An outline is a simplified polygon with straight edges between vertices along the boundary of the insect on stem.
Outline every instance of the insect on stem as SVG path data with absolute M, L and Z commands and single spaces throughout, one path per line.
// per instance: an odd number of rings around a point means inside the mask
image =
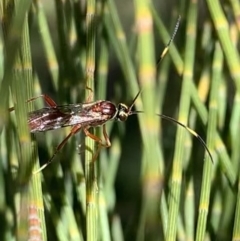
M 70 132 L 57 147 L 49 161 L 36 171 L 34 172 L 35 174 L 41 171 L 52 162 L 57 154 L 65 145 L 70 138 L 81 130 L 83 130 L 86 135 L 98 143 L 98 148 L 92 160 L 96 160 L 99 153 L 102 147 L 110 147 L 111 143 L 107 134 L 105 125 L 109 120 L 126 121 L 129 116 L 136 114 L 143 113 L 143 111 L 131 111 L 134 105 L 141 92 L 141 89 L 133 100 L 130 106 L 120 103 L 117 106 L 112 102 L 104 100 L 100 100 L 92 102 L 72 104 L 62 105 L 58 105 L 48 95 L 41 95 L 28 100 L 27 102 L 35 101 L 38 98 L 43 98 L 48 106 L 38 110 L 28 113 L 28 123 L 31 133 L 43 132 L 57 129 L 69 126 L 73 126 Z M 206 144 L 203 140 L 197 133 L 187 126 L 179 122 L 173 118 L 162 114 L 157 114 L 157 116 L 181 126 L 187 130 L 191 134 L 196 137 L 207 151 L 213 163 L 212 156 Z M 179 26 L 180 20 L 180 16 L 179 16 L 173 35 L 162 53 L 158 62 L 158 64 L 168 51 L 169 47 L 175 36 Z M 94 128 L 99 126 L 103 126 L 102 130 L 103 130 L 104 141 L 90 132 L 89 130 L 92 126 Z M 9 112 L 15 109 L 13 108 L 9 108 Z
M 37 173 L 41 171 L 52 162 L 57 153 L 61 150 L 70 138 L 82 129 L 84 131 L 85 135 L 91 138 L 99 144 L 96 154 L 93 156 L 95 161 L 102 147 L 110 147 L 111 143 L 106 131 L 105 124 L 108 120 L 126 121 L 129 116 L 134 114 L 145 113 L 142 111 L 131 111 L 141 91 L 139 91 L 129 107 L 125 104 L 121 103 L 117 106 L 110 101 L 100 100 L 95 102 L 74 104 L 60 106 L 56 105 L 40 109 L 29 113 L 29 118 L 28 123 L 32 133 L 41 132 L 57 129 L 67 126 L 73 126 L 69 134 L 58 146 L 49 161 L 34 173 Z M 207 151 L 213 163 L 212 156 L 203 139 L 192 129 L 171 117 L 161 114 L 157 114 L 159 117 L 177 124 L 183 127 L 191 134 L 196 137 Z M 105 143 L 98 137 L 88 131 L 89 127 L 95 127 L 103 125 L 103 134 L 105 141 Z M 50 97 L 44 95 L 42 96 L 48 104 L 53 105 L 54 101 L 52 101 Z

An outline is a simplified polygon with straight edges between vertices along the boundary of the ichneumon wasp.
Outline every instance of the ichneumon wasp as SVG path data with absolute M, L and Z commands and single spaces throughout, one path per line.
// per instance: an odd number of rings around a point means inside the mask
M 38 110 L 28 113 L 28 123 L 31 133 L 43 132 L 57 129 L 69 126 L 73 126 L 70 132 L 58 146 L 49 161 L 38 170 L 35 173 L 42 171 L 46 166 L 50 164 L 56 155 L 65 145 L 70 137 L 71 137 L 81 130 L 83 130 L 86 136 L 91 138 L 98 143 L 100 147 L 110 147 L 111 143 L 107 134 L 105 125 L 109 120 L 126 121 L 129 116 L 136 114 L 143 113 L 143 111 L 132 111 L 133 106 L 141 91 L 139 91 L 133 100 L 130 106 L 122 103 L 118 104 L 118 106 L 109 101 L 104 100 L 100 100 L 92 102 L 84 103 L 61 105 L 63 106 L 58 105 L 48 95 L 41 95 L 28 100 L 27 102 L 33 101 L 42 97 L 48 106 Z M 183 127 L 191 134 L 196 137 L 207 151 L 212 161 L 213 159 L 211 154 L 204 141 L 197 133 L 187 126 L 171 117 L 161 114 L 156 114 L 161 118 L 172 122 Z M 95 127 L 103 125 L 103 135 L 106 143 L 103 143 L 102 139 L 89 132 L 89 128 Z M 173 34 L 167 45 L 164 49 L 157 63 L 159 63 L 167 52 L 171 43 L 175 37 L 180 21 L 180 17 L 179 17 Z M 95 160 L 100 150 L 99 148 L 93 159 Z M 13 108 L 9 109 L 13 111 Z

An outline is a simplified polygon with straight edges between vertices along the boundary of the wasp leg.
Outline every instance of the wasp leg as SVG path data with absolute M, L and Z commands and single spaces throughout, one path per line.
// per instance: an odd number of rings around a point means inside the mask
M 78 125 L 73 126 L 73 127 L 70 132 L 64 139 L 57 147 L 55 150 L 55 151 L 50 159 L 49 159 L 47 163 L 42 166 L 41 168 L 34 172 L 34 174 L 38 173 L 42 171 L 44 169 L 52 162 L 54 158 L 60 150 L 64 147 L 67 142 L 69 138 L 76 134 L 78 132 L 79 132 L 82 126 L 80 124 Z
M 34 101 L 39 98 L 43 98 L 47 105 L 49 105 L 51 107 L 56 107 L 57 105 L 53 99 L 47 95 L 45 94 L 43 94 L 36 97 L 34 97 L 32 98 L 27 100 L 27 103 L 30 102 Z
M 25 102 L 28 102 L 26 103 L 34 101 L 39 98 L 43 98 L 44 100 L 47 104 L 48 105 L 51 107 L 56 107 L 57 105 L 54 100 L 47 95 L 46 94 L 42 94 L 42 95 L 36 97 L 32 97 L 34 98 L 29 99 Z M 10 108 L 8 109 L 10 113 L 11 112 L 16 109 L 14 107 L 10 107 Z
M 99 143 L 99 145 L 96 152 L 93 157 L 92 161 L 94 162 L 97 158 L 100 152 L 103 147 L 106 148 L 110 147 L 111 145 L 111 143 L 109 139 L 108 135 L 106 131 L 106 127 L 107 126 L 103 125 L 103 133 L 105 141 L 105 143 L 103 143 L 102 139 L 101 139 L 98 137 L 89 132 L 86 128 L 83 129 L 85 134 L 89 137 L 95 141 Z
M 103 125 L 103 134 L 107 145 L 106 146 L 106 147 L 110 147 L 111 145 L 111 144 L 110 140 L 106 131 L 106 127 L 107 126 Z
M 103 132 L 104 138 L 106 142 L 107 143 L 103 143 L 102 139 L 89 132 L 87 128 L 83 128 L 85 135 L 89 137 L 95 141 L 99 143 L 100 146 L 105 147 L 107 148 L 111 146 L 111 143 L 107 134 L 105 125 L 103 125 Z
M 93 160 L 94 162 L 97 158 L 102 148 L 103 147 L 107 148 L 111 146 L 111 144 L 110 140 L 106 131 L 106 127 L 107 126 L 103 125 L 103 132 L 104 138 L 106 143 L 105 146 L 101 145 L 99 145 L 97 150 L 93 158 Z

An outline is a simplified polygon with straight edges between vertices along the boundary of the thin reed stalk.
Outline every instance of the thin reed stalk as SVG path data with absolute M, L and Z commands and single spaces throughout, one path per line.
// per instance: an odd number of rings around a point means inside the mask
M 91 241 L 97 240 L 98 235 L 97 228 L 97 218 L 98 206 L 96 193 L 97 189 L 96 179 L 97 181 L 96 172 L 96 163 L 94 159 L 95 148 L 94 150 L 95 145 L 94 140 L 90 138 L 86 138 L 86 145 L 89 149 L 85 154 L 85 160 L 86 194 L 86 235 L 88 240 Z M 87 1 L 86 20 L 87 43 L 86 50 L 86 86 L 91 89 L 90 92 L 91 97 L 90 101 L 93 101 L 95 90 L 94 82 L 95 62 L 95 42 L 96 34 L 95 30 L 96 26 L 96 15 L 95 17 L 96 2 L 93 0 L 89 0 L 91 1 Z M 89 89 L 86 89 L 85 97 L 89 95 Z
M 193 80 L 193 70 L 195 54 L 196 42 L 196 32 L 197 10 L 197 3 L 193 1 L 190 1 L 187 17 L 186 38 L 184 67 L 183 74 L 183 80 L 180 100 L 179 113 L 179 121 L 182 123 L 187 124 L 188 115 L 190 106 L 190 97 L 191 83 Z M 166 240 L 176 240 L 177 225 L 177 221 L 178 213 L 180 202 L 180 197 L 182 182 L 182 168 L 184 160 L 184 147 L 185 131 L 179 127 L 177 131 L 176 142 L 176 146 L 174 154 L 172 175 L 171 180 L 169 207 L 169 216 L 167 233 Z

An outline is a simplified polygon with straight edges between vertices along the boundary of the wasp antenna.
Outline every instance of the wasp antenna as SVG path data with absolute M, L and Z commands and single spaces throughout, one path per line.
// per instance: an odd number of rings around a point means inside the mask
M 161 118 L 169 121 L 178 125 L 179 125 L 184 128 L 191 134 L 198 139 L 198 140 L 204 148 L 208 153 L 213 164 L 213 161 L 214 163 L 211 153 L 206 144 L 199 134 L 187 126 L 173 118 L 162 114 L 155 114 L 160 117 L 161 117 Z M 144 111 L 132 111 L 134 112 L 130 112 L 129 115 L 139 114 L 140 113 L 144 113 Z
M 174 39 L 178 30 L 180 24 L 181 18 L 180 14 L 177 21 L 177 22 L 175 26 L 174 31 L 169 41 L 164 49 L 161 54 L 160 57 L 157 62 L 157 65 L 160 63 L 163 58 L 167 53 L 169 49 L 169 47 Z
M 159 116 L 163 119 L 170 121 L 173 123 L 177 124 L 183 127 L 184 128 L 191 134 L 199 140 L 199 141 L 208 153 L 213 164 L 213 161 L 214 163 L 211 153 L 203 139 L 202 139 L 200 135 L 190 128 L 182 123 L 171 117 L 161 114 L 156 114 Z
M 139 95 L 139 96 L 142 90 L 139 90 L 139 91 L 133 100 L 132 103 L 128 109 L 128 114 L 131 115 L 133 114 L 133 112 L 131 112 L 131 110 L 132 109 L 135 103 L 136 99 L 138 98 Z M 134 113 L 135 113 L 135 112 Z
M 34 175 L 39 173 L 48 166 L 49 162 L 45 164 L 35 171 L 33 171 L 33 173 Z
M 178 30 L 180 24 L 181 18 L 181 17 L 179 14 L 177 22 L 175 26 L 174 31 L 171 38 L 168 43 L 167 46 L 169 46 L 174 39 Z

